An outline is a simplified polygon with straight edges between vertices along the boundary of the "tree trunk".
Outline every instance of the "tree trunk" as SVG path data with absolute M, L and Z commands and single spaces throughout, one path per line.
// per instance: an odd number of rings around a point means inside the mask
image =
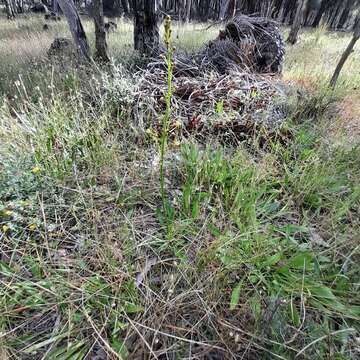
M 16 3 L 16 12 L 19 14 L 24 13 L 24 1 L 22 0 L 17 0 Z
M 359 14 L 356 20 L 354 34 L 349 44 L 343 54 L 336 68 L 332 78 L 330 82 L 330 87 L 335 88 L 337 81 L 341 71 L 347 60 L 353 51 L 355 45 L 359 39 L 360 37 L 360 14 Z
M 134 6 L 134 45 L 136 50 L 140 51 L 141 54 L 151 55 L 157 51 L 159 47 L 159 37 L 158 14 L 158 0 L 134 0 L 133 4 Z
M 219 20 L 223 21 L 225 18 L 229 4 L 229 1 L 231 0 L 221 0 L 220 3 L 220 9 L 219 16 Z
M 190 21 L 191 10 L 192 0 L 186 0 L 186 8 L 185 21 L 188 22 Z
M 16 11 L 13 0 L 5 0 L 5 4 L 7 16 L 8 19 L 14 19 L 16 16 Z
M 222 0 L 220 3 L 220 9 L 219 16 L 219 20 L 223 21 L 223 20 L 232 18 L 233 17 L 234 17 L 236 10 L 236 0 Z
M 106 35 L 104 17 L 103 4 L 103 0 L 93 0 L 92 5 L 92 15 L 94 19 L 95 31 L 95 46 L 96 50 L 95 54 L 95 58 L 101 62 L 106 63 L 110 62 L 110 59 L 108 55 L 108 48 L 107 46 Z
M 54 14 L 58 14 L 59 13 L 59 9 L 58 0 L 52 0 L 52 11 Z
M 299 30 L 300 30 L 303 17 L 306 10 L 306 5 L 307 7 L 308 0 L 298 0 L 298 3 L 295 18 L 293 22 L 287 42 L 293 45 L 297 42 Z
M 339 19 L 337 26 L 338 29 L 342 29 L 344 27 L 345 23 L 347 20 L 349 16 L 351 9 L 352 1 L 350 0 L 348 0 L 344 10 L 343 11 Z
M 124 14 L 125 16 L 129 16 L 129 5 L 128 0 L 121 0 L 121 3 L 123 8 Z
M 75 43 L 81 54 L 83 58 L 87 60 L 91 60 L 90 50 L 87 39 L 80 17 L 76 8 L 72 0 L 58 0 L 59 5 L 66 18 Z

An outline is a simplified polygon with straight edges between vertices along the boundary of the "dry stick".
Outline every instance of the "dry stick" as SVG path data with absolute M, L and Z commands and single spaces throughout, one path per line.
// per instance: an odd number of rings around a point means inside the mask
M 325 335 L 315 340 L 306 346 L 299 352 L 297 354 L 295 357 L 296 358 L 302 354 L 309 348 L 319 342 L 331 336 L 346 332 L 356 332 L 356 329 L 352 328 L 347 328 L 349 329 L 344 329 L 336 331 L 333 332 L 327 335 Z
M 152 349 L 152 348 L 141 333 L 134 324 L 139 325 L 141 325 L 134 322 L 126 315 L 126 319 L 128 320 L 131 325 L 135 330 L 149 350 L 152 355 L 155 359 L 159 359 L 158 358 Z
M 279 346 L 284 346 L 285 348 L 295 352 L 298 350 L 293 347 L 285 345 L 287 344 L 282 344 L 276 341 L 274 341 L 269 339 L 265 339 L 258 336 L 247 331 L 243 330 L 236 326 L 230 323 L 225 319 L 219 319 L 218 322 L 222 325 L 228 328 L 246 335 L 253 339 L 263 342 L 265 341 L 265 342 Z M 253 343 L 257 346 L 259 345 L 255 343 Z
M 122 357 L 113 349 L 112 348 L 106 340 L 102 337 L 101 332 L 99 332 L 91 318 L 87 312 L 85 308 L 83 309 L 83 313 L 93 329 L 97 335 L 99 339 L 104 345 L 109 352 L 113 354 L 116 358 L 122 360 Z M 105 327 L 103 327 L 102 332 L 104 328 Z
M 51 253 L 48 238 L 48 233 L 46 217 L 45 213 L 44 206 L 43 194 L 41 194 L 41 199 L 39 194 L 38 198 L 39 204 L 41 210 L 44 226 L 44 237 L 46 249 L 47 250 L 50 263 L 52 263 Z
M 354 32 L 353 36 L 350 42 L 342 56 L 337 66 L 333 76 L 330 82 L 330 86 L 334 89 L 341 71 L 351 53 L 352 53 L 356 43 L 359 40 L 360 36 L 360 11 L 355 21 Z
M 335 88 L 339 75 L 348 58 L 354 50 L 353 51 L 354 47 L 360 36 L 356 36 L 354 33 L 354 35 L 345 51 L 342 56 L 338 64 L 331 80 L 330 83 L 331 88 Z
M 157 330 L 142 324 L 135 322 L 133 322 L 129 319 L 128 319 L 133 326 L 136 325 L 145 329 L 162 335 L 168 337 L 184 342 L 191 344 L 198 345 L 217 350 L 223 351 L 226 350 L 218 346 L 205 343 L 197 341 L 190 340 L 185 338 L 183 338 L 164 332 Z

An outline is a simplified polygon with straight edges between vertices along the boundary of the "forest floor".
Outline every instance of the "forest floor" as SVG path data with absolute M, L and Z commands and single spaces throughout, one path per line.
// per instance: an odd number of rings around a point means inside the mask
M 161 120 L 164 114 L 150 111 L 148 98 L 138 102 L 138 65 L 143 60 L 132 52 L 132 25 L 120 21 L 117 30 L 109 35 L 109 47 L 115 63 L 111 71 L 72 66 L 71 61 L 52 63 L 46 59 L 46 52 L 55 36 L 69 36 L 64 22 L 53 23 L 49 31 L 42 31 L 43 21 L 39 16 L 14 21 L 0 20 L 0 359 L 340 359 L 359 359 L 360 351 L 360 52 L 359 45 L 345 67 L 335 91 L 329 90 L 327 84 L 341 54 L 350 39 L 350 34 L 327 32 L 323 29 L 304 31 L 297 46 L 288 47 L 283 78 L 275 80 L 293 88 L 287 99 L 286 120 L 267 139 L 268 132 L 253 133 L 241 141 L 225 143 L 214 134 L 201 140 L 191 135 L 170 137 L 165 163 L 166 212 L 162 211 L 159 175 L 159 137 L 150 124 Z M 192 24 L 184 26 L 174 25 L 174 41 L 178 49 L 195 51 L 217 35 L 218 28 Z M 223 101 L 217 101 L 214 117 L 227 118 Z M 172 120 L 177 128 L 183 125 L 176 123 L 177 109 L 173 108 Z M 92 33 L 92 23 L 86 22 L 87 31 Z

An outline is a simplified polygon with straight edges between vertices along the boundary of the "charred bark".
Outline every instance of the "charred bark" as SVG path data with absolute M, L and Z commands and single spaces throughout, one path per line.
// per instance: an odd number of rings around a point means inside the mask
M 136 50 L 143 54 L 151 55 L 157 51 L 159 47 L 159 34 L 158 17 L 158 13 L 159 7 L 158 0 L 134 0 L 133 4 L 134 8 L 134 45 Z
M 13 0 L 5 0 L 5 6 L 6 10 L 7 18 L 10 19 L 10 20 L 15 18 L 16 16 L 16 8 Z
M 190 21 L 191 11 L 192 0 L 186 0 L 186 8 L 185 17 L 185 21 L 188 22 Z
M 299 30 L 300 30 L 302 22 L 306 9 L 308 1 L 309 0 L 298 0 L 297 8 L 295 18 L 293 22 L 287 42 L 293 45 L 297 42 Z
M 123 6 L 124 15 L 128 17 L 130 12 L 128 0 L 121 0 L 122 8 Z
M 327 6 L 327 2 L 326 0 L 322 0 L 321 3 L 320 8 L 317 13 L 312 24 L 312 27 L 317 27 L 319 26 L 323 16 L 326 10 Z
M 95 59 L 103 63 L 107 63 L 111 61 L 108 55 L 108 48 L 106 39 L 106 35 L 104 17 L 103 4 L 103 0 L 93 0 L 92 9 L 92 15 L 94 20 L 95 30 L 95 46 L 96 50 L 95 55 Z
M 236 9 L 236 0 L 222 0 L 221 2 L 219 18 L 222 21 L 226 19 L 229 19 L 234 17 Z

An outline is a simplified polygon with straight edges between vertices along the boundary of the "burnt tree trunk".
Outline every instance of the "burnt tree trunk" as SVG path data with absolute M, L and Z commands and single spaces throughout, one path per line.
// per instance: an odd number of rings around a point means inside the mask
M 219 20 L 224 20 L 226 15 L 230 0 L 222 0 L 220 3 L 220 9 L 219 16 Z
M 129 12 L 130 12 L 128 0 L 121 0 L 122 8 L 123 6 L 124 15 L 128 17 L 129 16 Z
M 90 50 L 87 39 L 80 17 L 76 8 L 72 0 L 58 0 L 58 4 L 60 8 L 64 14 L 66 18 L 75 43 L 83 58 L 89 61 L 91 60 Z
M 13 1 L 14 0 L 5 0 L 5 4 L 7 17 L 9 19 L 14 19 L 16 16 L 16 10 L 15 5 Z
M 191 10 L 192 0 L 186 0 L 186 6 L 185 17 L 185 21 L 188 22 L 190 21 Z
M 320 7 L 316 15 L 312 24 L 312 27 L 317 27 L 319 26 L 325 12 L 328 4 L 326 0 L 322 0 L 321 3 Z
M 58 14 L 59 12 L 59 7 L 58 2 L 57 0 L 53 0 L 52 3 L 52 11 L 54 14 Z
M 220 4 L 219 20 L 223 21 L 223 20 L 232 18 L 233 17 L 234 17 L 236 10 L 236 0 L 222 0 Z
M 300 30 L 302 22 L 306 9 L 308 1 L 309 0 L 298 0 L 297 8 L 295 18 L 291 27 L 291 28 L 287 42 L 293 45 L 297 42 L 299 30 Z
M 103 0 L 93 0 L 92 7 L 92 15 L 94 19 L 95 31 L 95 46 L 96 50 L 95 55 L 95 59 L 96 59 L 103 63 L 107 63 L 111 61 L 108 55 L 108 48 L 106 39 L 106 35 L 104 17 L 103 4 Z
M 16 3 L 16 12 L 19 14 L 24 13 L 24 1 L 22 0 L 17 0 Z
M 349 57 L 353 51 L 356 44 L 360 37 L 360 14 L 356 18 L 354 34 L 349 44 L 343 54 L 336 68 L 332 78 L 330 82 L 330 87 L 335 88 L 337 81 L 342 69 Z
M 143 54 L 150 55 L 154 54 L 158 50 L 159 46 L 159 37 L 158 14 L 158 0 L 133 0 L 134 12 L 134 45 L 136 50 Z

